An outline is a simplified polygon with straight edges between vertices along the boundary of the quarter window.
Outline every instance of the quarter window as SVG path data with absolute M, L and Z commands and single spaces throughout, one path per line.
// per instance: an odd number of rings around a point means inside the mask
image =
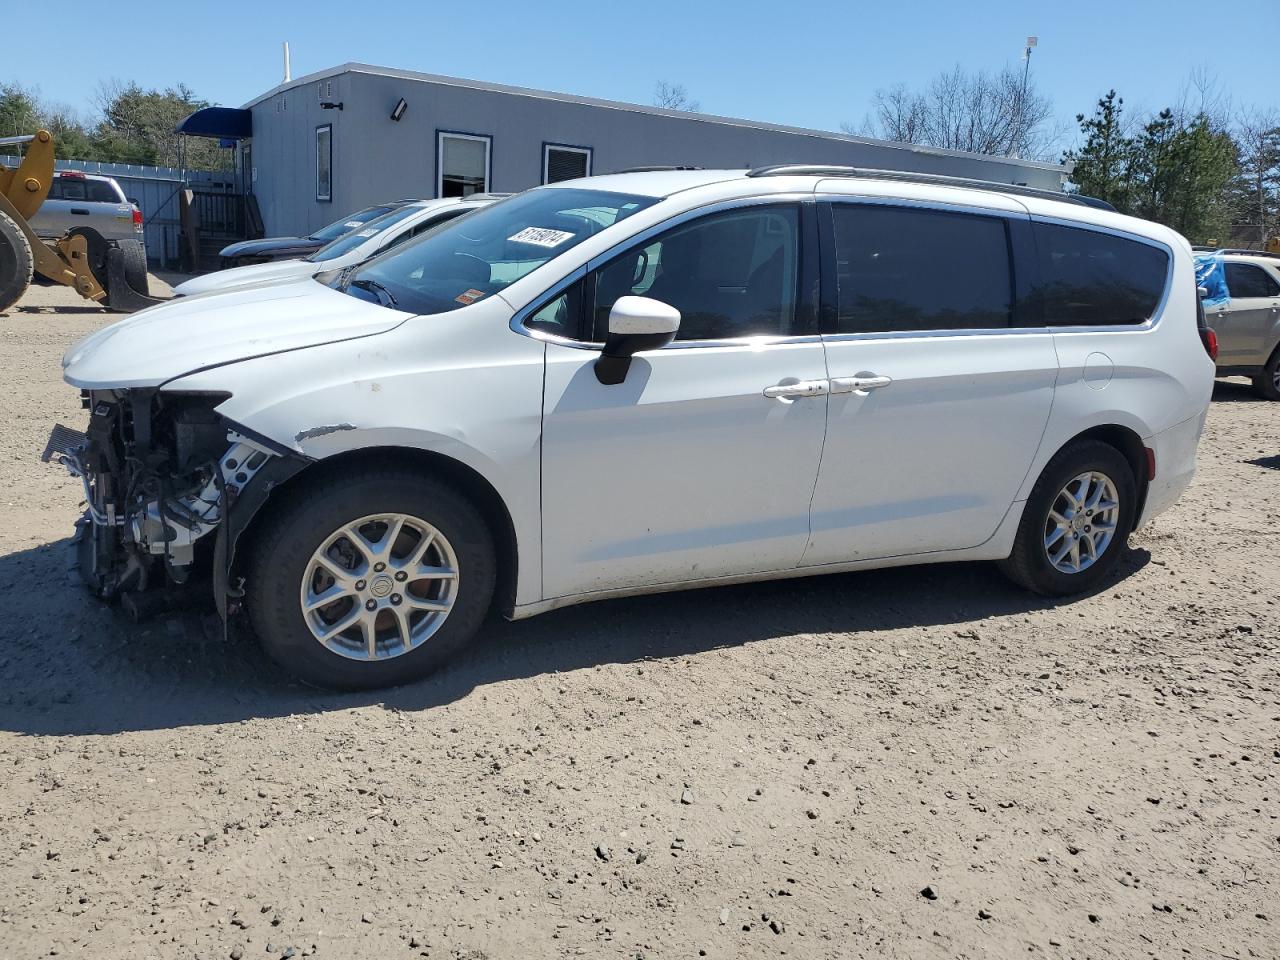
M 1169 257 L 1165 251 L 1146 243 L 1092 230 L 1036 222 L 1033 226 L 1040 267 L 1040 289 L 1044 310 L 1044 322 L 1051 326 L 1087 326 L 1141 324 L 1152 318 L 1166 287 Z
M 1265 271 L 1256 265 L 1240 263 L 1225 263 L 1225 278 L 1229 296 L 1233 298 L 1268 298 L 1280 296 L 1280 285 Z
M 332 200 L 332 126 L 327 124 L 316 128 L 317 171 L 316 190 L 316 197 L 317 201 L 327 202 Z
M 613 304 L 624 295 L 641 295 L 662 301 L 682 312 L 678 340 L 720 339 L 797 333 L 796 320 L 799 215 L 795 205 L 745 208 L 707 216 L 675 228 L 609 262 L 594 274 L 593 341 L 603 341 L 607 335 L 608 317 Z
M 1007 226 L 1003 218 L 879 205 L 833 204 L 839 332 L 849 333 L 1002 328 L 1011 325 L 1013 294 Z
M 588 148 L 546 144 L 544 148 L 543 167 L 543 183 L 547 184 L 590 176 L 591 168 L 592 151 Z
M 489 188 L 491 138 L 487 136 L 441 132 L 439 136 L 437 197 L 464 197 L 476 193 L 487 192 Z

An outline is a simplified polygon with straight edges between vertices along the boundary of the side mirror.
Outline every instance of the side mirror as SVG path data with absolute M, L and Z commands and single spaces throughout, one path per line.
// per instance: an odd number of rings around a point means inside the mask
M 608 325 L 608 335 L 601 355 L 595 363 L 596 376 L 601 384 L 615 385 L 624 382 L 634 353 L 662 348 L 673 341 L 679 328 L 681 316 L 678 310 L 660 301 L 645 297 L 629 296 L 620 297 L 611 308 Z

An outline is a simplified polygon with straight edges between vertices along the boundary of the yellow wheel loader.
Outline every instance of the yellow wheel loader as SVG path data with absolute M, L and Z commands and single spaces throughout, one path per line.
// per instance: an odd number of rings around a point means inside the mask
M 69 234 L 54 241 L 44 241 L 36 235 L 29 222 L 49 194 L 55 167 L 53 138 L 48 131 L 41 130 L 32 135 L 0 138 L 0 147 L 26 145 L 25 154 L 16 170 L 0 165 L 0 313 L 13 306 L 28 289 L 34 274 L 73 288 L 84 297 L 121 312 L 130 312 L 162 301 L 134 289 L 126 279 L 125 252 L 115 243 L 108 243 L 105 260 L 105 276 L 96 275 L 91 267 L 87 238 L 81 234 Z

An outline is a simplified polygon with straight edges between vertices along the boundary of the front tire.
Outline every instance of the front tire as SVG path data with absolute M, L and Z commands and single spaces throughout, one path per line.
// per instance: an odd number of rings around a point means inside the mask
M 300 490 L 268 519 L 251 552 L 246 601 L 252 624 L 265 651 L 288 671 L 317 686 L 349 690 L 393 686 L 418 680 L 445 664 L 474 637 L 490 606 L 497 576 L 492 534 L 476 508 L 450 486 L 409 471 L 358 468 L 336 473 Z
M 1256 393 L 1265 399 L 1273 401 L 1280 401 L 1280 348 L 1277 348 L 1263 369 L 1253 377 L 1253 385 Z
M 1091 590 L 1109 576 L 1117 563 L 1136 519 L 1137 485 L 1131 466 L 1119 450 L 1098 440 L 1083 440 L 1070 444 L 1049 461 L 1028 498 L 1010 556 L 998 565 L 1011 580 L 1031 591 L 1046 596 L 1066 596 Z

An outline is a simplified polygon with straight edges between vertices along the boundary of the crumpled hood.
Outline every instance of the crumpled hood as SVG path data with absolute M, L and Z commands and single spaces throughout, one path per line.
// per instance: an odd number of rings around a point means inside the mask
M 393 329 L 412 315 L 341 293 L 309 278 L 300 281 L 248 287 L 210 295 L 181 298 L 147 309 L 95 332 L 70 348 L 63 357 L 64 379 L 74 386 L 90 389 L 154 387 L 192 372 L 270 354 L 382 333 Z
M 175 293 L 182 296 L 190 296 L 258 283 L 268 283 L 313 276 L 323 268 L 324 264 L 297 259 L 268 262 L 221 270 L 187 280 L 174 288 Z

